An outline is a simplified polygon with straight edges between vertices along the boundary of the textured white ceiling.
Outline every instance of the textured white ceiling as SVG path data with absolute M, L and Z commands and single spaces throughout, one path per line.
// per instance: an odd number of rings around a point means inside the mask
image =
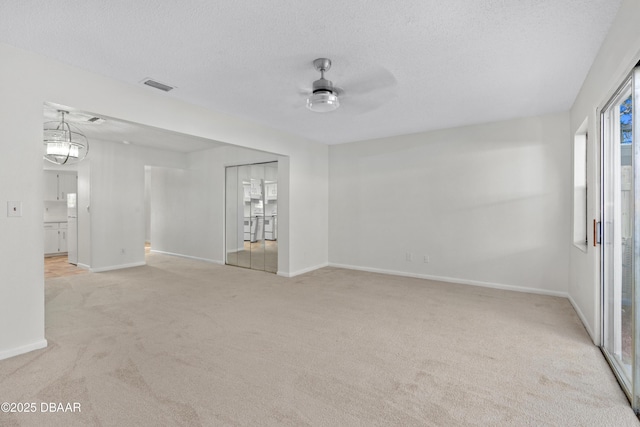
M 52 57 L 67 63 L 137 85 L 145 76 L 178 87 L 166 95 L 235 115 L 318 141 L 330 144 L 569 110 L 619 7 L 620 0 L 443 0 L 365 1 L 236 0 L 232 1 L 174 0 L 51 1 L 0 0 L 0 41 Z M 312 65 L 313 59 L 323 56 L 333 59 L 333 67 L 326 76 L 345 91 L 341 108 L 331 113 L 317 114 L 306 110 L 304 93 L 318 76 Z

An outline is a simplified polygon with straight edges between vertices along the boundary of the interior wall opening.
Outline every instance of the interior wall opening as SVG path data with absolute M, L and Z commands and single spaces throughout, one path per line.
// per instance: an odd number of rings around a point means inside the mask
M 73 274 L 77 274 L 84 271 L 78 268 L 79 260 L 79 254 L 78 235 L 79 231 L 78 212 L 79 200 L 85 197 L 85 194 L 79 195 L 79 176 L 78 163 L 58 164 L 48 159 L 43 158 L 43 174 L 42 178 L 44 183 L 43 210 L 45 278 L 60 277 Z M 56 124 L 60 119 L 58 110 L 51 108 L 45 103 L 43 110 L 43 120 L 45 124 Z M 50 143 L 44 146 L 44 155 L 55 149 L 55 143 Z

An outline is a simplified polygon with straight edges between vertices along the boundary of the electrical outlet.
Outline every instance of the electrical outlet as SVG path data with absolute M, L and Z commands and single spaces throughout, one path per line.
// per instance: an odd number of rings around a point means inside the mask
M 423 260 L 424 263 L 429 263 L 430 261 L 429 255 L 424 255 Z
M 411 262 L 413 261 L 413 254 L 411 252 L 407 252 L 406 255 L 406 261 Z

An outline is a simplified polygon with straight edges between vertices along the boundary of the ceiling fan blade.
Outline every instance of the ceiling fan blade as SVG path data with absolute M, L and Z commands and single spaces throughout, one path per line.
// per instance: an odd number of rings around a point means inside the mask
M 354 94 L 364 94 L 385 89 L 393 88 L 397 85 L 397 81 L 394 75 L 389 71 L 380 67 L 379 68 L 368 71 L 351 79 L 347 78 L 339 82 L 339 86 L 343 89 L 345 93 Z
M 301 96 L 307 97 L 308 96 L 312 93 L 312 89 L 309 87 L 304 87 L 300 86 L 297 91 L 297 94 Z
M 295 111 L 301 108 L 306 108 L 306 98 L 310 95 L 312 91 L 310 87 L 306 87 L 302 84 L 300 84 L 291 91 L 286 97 L 286 103 L 292 107 Z
M 336 84 L 334 88 L 340 100 L 340 107 L 338 111 L 338 116 L 344 113 L 358 115 L 368 113 L 379 108 L 398 95 L 394 89 L 397 85 L 397 81 L 393 73 L 382 67 L 374 65 L 373 67 L 367 67 L 362 71 L 351 69 L 350 71 L 344 70 L 352 77 L 342 77 L 339 72 L 334 75 L 328 75 L 327 78 L 332 80 Z M 313 89 L 309 82 L 296 82 L 296 98 L 301 101 L 292 104 L 295 110 L 305 107 L 305 98 L 312 94 Z
M 372 93 L 368 94 L 351 96 L 347 93 L 343 96 L 340 97 L 340 109 L 348 113 L 357 115 L 369 113 L 378 109 L 396 97 L 396 94 L 391 91 L 387 90 L 384 96 L 377 96 L 381 93 L 374 90 L 375 94 Z

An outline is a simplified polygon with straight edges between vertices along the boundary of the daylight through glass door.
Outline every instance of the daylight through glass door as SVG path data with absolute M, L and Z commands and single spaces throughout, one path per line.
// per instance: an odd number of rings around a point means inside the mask
M 637 266 L 635 254 L 640 228 L 635 203 L 638 198 L 636 193 L 638 185 L 634 177 L 639 176 L 636 169 L 639 165 L 633 128 L 636 116 L 635 108 L 637 97 L 633 86 L 637 86 L 637 68 L 604 108 L 601 115 L 602 143 L 602 299 L 603 329 L 602 343 L 603 351 L 623 388 L 632 402 L 634 409 L 638 408 L 636 395 L 640 392 L 638 385 L 639 372 L 634 361 L 637 353 L 636 346 L 640 343 L 637 338 L 636 301 L 636 290 Z

